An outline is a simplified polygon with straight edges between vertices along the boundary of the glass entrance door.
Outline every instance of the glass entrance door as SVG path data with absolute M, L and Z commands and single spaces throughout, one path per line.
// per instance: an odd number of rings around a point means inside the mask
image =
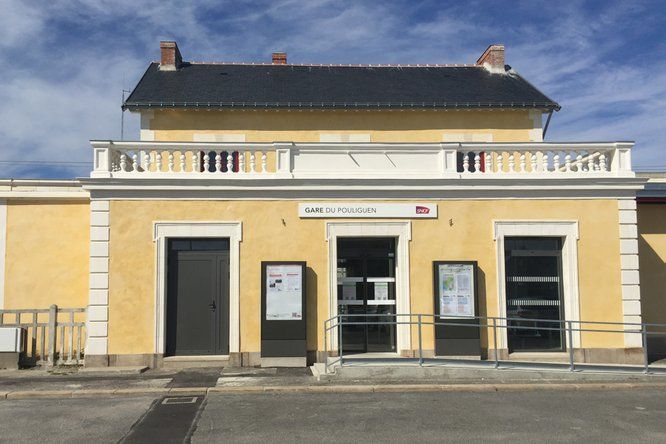
M 384 352 L 392 352 L 396 350 L 396 345 L 394 316 L 387 316 L 395 313 L 395 238 L 339 238 L 337 244 L 338 313 L 343 316 L 343 322 L 362 322 L 379 323 L 371 325 L 344 325 L 342 341 L 343 353 Z
M 564 320 L 564 311 L 562 293 L 562 270 L 561 261 L 562 239 L 554 237 L 506 237 L 505 242 L 506 306 L 507 318 L 524 318 L 525 320 L 509 321 L 509 326 L 524 328 L 508 328 L 508 339 L 509 351 L 563 351 L 565 347 L 564 335 L 560 328 L 560 322 L 548 322 Z

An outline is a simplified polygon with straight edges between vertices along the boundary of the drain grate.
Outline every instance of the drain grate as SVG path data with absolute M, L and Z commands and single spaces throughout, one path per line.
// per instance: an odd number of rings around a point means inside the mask
M 163 405 L 182 404 L 193 404 L 197 402 L 198 398 L 199 397 L 167 397 L 163 399 L 162 403 Z

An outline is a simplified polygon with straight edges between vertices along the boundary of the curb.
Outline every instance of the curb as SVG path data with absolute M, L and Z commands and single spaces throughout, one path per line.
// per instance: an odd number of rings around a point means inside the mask
M 531 384 L 527 383 L 515 384 L 406 384 L 384 385 L 317 385 L 279 386 L 205 387 L 153 388 L 65 390 L 21 391 L 0 392 L 0 400 L 7 399 L 62 398 L 81 398 L 99 396 L 111 396 L 168 395 L 166 394 L 181 395 L 186 394 L 205 395 L 212 393 L 228 394 L 287 393 L 384 393 L 407 392 L 496 392 L 550 390 L 568 390 L 581 391 L 586 390 L 627 389 L 644 389 L 649 388 L 666 389 L 666 383 L 644 383 L 608 382 L 606 383 L 551 383 L 547 384 L 539 383 Z

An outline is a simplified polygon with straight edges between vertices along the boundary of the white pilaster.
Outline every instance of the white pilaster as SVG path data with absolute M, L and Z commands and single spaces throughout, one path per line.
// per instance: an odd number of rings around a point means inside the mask
M 4 309 L 4 299 L 5 277 L 5 266 L 6 244 L 7 212 L 6 201 L 0 199 L 0 309 Z
M 89 302 L 88 306 L 86 355 L 108 355 L 108 309 L 109 287 L 109 251 L 110 229 L 110 202 L 103 200 L 91 200 L 90 206 L 91 210 L 90 221 Z
M 618 199 L 621 272 L 623 322 L 641 322 L 640 280 L 639 275 L 638 240 L 636 203 L 635 199 Z M 640 334 L 632 333 L 625 333 L 624 337 L 625 347 L 642 347 L 642 338 Z M 624 330 L 638 330 L 639 326 L 629 326 Z

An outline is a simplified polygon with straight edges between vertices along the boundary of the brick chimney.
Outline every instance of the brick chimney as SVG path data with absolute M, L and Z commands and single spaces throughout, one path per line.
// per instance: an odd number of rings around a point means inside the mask
M 182 58 L 176 42 L 174 41 L 160 41 L 161 56 L 161 60 L 159 69 L 163 71 L 174 71 L 178 69 L 182 66 Z
M 287 56 L 286 52 L 276 52 L 272 53 L 272 64 L 276 64 L 285 65 L 287 64 Z
M 505 50 L 504 45 L 495 44 L 489 46 L 479 58 L 476 62 L 476 65 L 482 66 L 492 73 L 505 73 Z

